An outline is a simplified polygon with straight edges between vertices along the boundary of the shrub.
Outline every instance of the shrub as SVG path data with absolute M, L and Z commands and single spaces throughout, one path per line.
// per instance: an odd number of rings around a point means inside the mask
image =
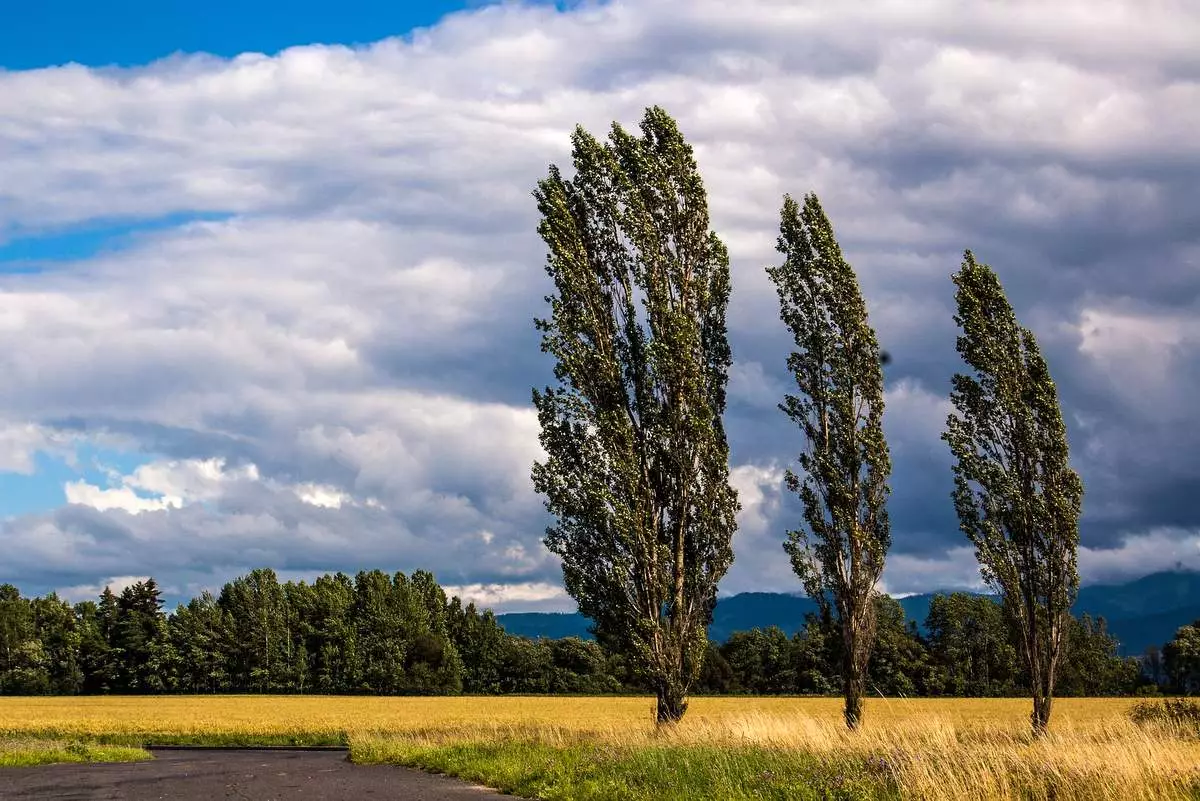
M 1157 702 L 1151 701 L 1140 701 L 1131 708 L 1129 714 L 1134 723 L 1141 725 L 1162 725 L 1198 736 L 1200 736 L 1200 702 L 1185 698 L 1168 698 Z

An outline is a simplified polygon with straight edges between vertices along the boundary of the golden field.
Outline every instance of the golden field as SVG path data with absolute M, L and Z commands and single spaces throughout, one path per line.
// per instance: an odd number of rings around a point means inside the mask
M 1177 731 L 1138 728 L 1126 718 L 1134 699 L 1057 699 L 1048 739 L 1033 742 L 1028 734 L 1029 699 L 873 699 L 868 702 L 863 730 L 852 735 L 843 728 L 839 698 L 693 698 L 684 722 L 669 731 L 658 732 L 652 722 L 653 699 L 640 697 L 514 697 L 129 696 L 124 697 L 0 698 L 0 739 L 6 736 L 120 741 L 349 742 L 355 761 L 396 762 L 433 767 L 520 791 L 522 764 L 535 747 L 542 762 L 538 798 L 602 798 L 576 792 L 564 764 L 599 770 L 606 758 L 615 769 L 645 771 L 644 786 L 671 779 L 672 761 L 706 753 L 706 783 L 728 781 L 723 798 L 793 798 L 776 774 L 791 756 L 821 765 L 871 765 L 878 784 L 827 797 L 962 799 L 1156 799 L 1200 797 L 1200 742 Z M 502 759 L 505 744 L 523 744 L 522 760 Z M 659 769 L 629 760 L 650 752 L 661 755 Z M 683 798 L 689 795 L 645 792 L 637 798 Z M 560 781 L 555 786 L 550 763 L 559 758 Z M 746 784 L 747 771 L 769 778 Z
M 82 735 L 153 735 L 157 733 L 210 734 L 240 733 L 282 735 L 307 732 L 409 731 L 462 726 L 553 726 L 561 730 L 598 733 L 653 732 L 653 700 L 649 697 L 400 697 L 235 695 L 231 696 L 144 696 L 0 697 L 0 732 L 33 733 L 49 730 Z M 1032 705 L 1028 699 L 922 699 L 871 699 L 866 703 L 866 729 L 903 729 L 928 726 L 934 721 L 967 728 L 984 727 L 1023 732 Z M 841 698 L 693 697 L 681 728 L 736 727 L 742 718 L 764 716 L 841 725 Z M 1056 699 L 1052 724 L 1055 729 L 1123 721 L 1135 699 Z

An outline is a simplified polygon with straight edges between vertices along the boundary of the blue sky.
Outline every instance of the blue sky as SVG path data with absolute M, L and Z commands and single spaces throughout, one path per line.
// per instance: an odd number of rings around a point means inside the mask
M 967 248 L 997 269 L 1021 319 L 1037 333 L 1062 397 L 1074 462 L 1086 484 L 1080 562 L 1084 582 L 1119 581 L 1176 565 L 1200 568 L 1199 462 L 1193 400 L 1200 392 L 1200 181 L 1200 17 L 1184 5 L 1108 0 L 827 4 L 712 0 L 617 0 L 596 4 L 215 3 L 27 3 L 8 9 L 0 29 L 0 497 L 0 582 L 83 598 L 107 583 L 154 575 L 174 600 L 261 566 L 298 579 L 329 571 L 430 569 L 455 592 L 501 609 L 570 609 L 556 562 L 539 542 L 547 520 L 528 473 L 540 453 L 529 390 L 551 378 L 532 324 L 548 291 L 531 190 L 552 161 L 569 170 L 569 133 L 578 122 L 601 137 L 614 120 L 634 127 L 647 105 L 667 107 L 694 146 L 709 195 L 712 227 L 729 247 L 734 285 L 728 320 L 734 357 L 727 415 L 733 480 L 743 504 L 726 591 L 799 589 L 779 544 L 799 514 L 782 481 L 802 443 L 775 406 L 788 386 L 788 342 L 769 281 L 781 195 L 817 191 L 861 282 L 889 364 L 885 423 L 892 451 L 892 546 L 883 586 L 896 593 L 979 587 L 978 567 L 953 518 L 949 456 L 940 438 L 956 356 L 950 276 Z
M 417 2 L 346 0 L 335 3 L 305 0 L 286 2 L 236 2 L 232 0 L 208 0 L 204 3 L 143 0 L 115 0 L 100 3 L 83 0 L 42 0 L 8 4 L 0 31 L 0 69 L 21 70 L 74 62 L 96 67 L 142 65 L 178 52 L 202 52 L 227 57 L 246 52 L 274 53 L 291 46 L 317 43 L 366 44 L 435 24 L 446 14 L 483 5 L 485 0 L 424 0 Z

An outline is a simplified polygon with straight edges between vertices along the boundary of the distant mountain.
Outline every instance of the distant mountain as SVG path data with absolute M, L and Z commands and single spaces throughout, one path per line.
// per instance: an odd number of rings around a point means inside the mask
M 533 638 L 541 637 L 556 638 L 572 636 L 587 639 L 594 639 L 593 635 L 588 631 L 591 621 L 578 613 L 537 612 L 505 613 L 496 615 L 496 619 L 509 634 Z
M 1081 588 L 1076 605 L 1077 609 L 1085 610 L 1094 615 L 1102 615 L 1111 621 L 1145 616 L 1183 608 L 1200 608 L 1200 572 L 1190 571 L 1172 571 L 1152 574 L 1123 584 L 1113 585 L 1091 585 Z
M 1120 585 L 1093 585 L 1081 588 L 1074 613 L 1105 617 L 1109 630 L 1121 644 L 1121 652 L 1127 655 L 1139 655 L 1150 645 L 1160 646 L 1172 638 L 1179 627 L 1200 619 L 1200 572 L 1178 571 L 1157 573 Z M 803 625 L 805 614 L 816 610 L 816 605 L 806 597 L 792 594 L 751 592 L 718 599 L 709 635 L 714 641 L 723 642 L 736 631 L 777 626 L 791 636 Z M 509 633 L 520 636 L 556 638 L 570 636 L 590 638 L 588 619 L 577 613 L 504 613 L 496 618 Z M 898 599 L 908 618 L 922 627 L 935 592 Z
M 533 638 L 542 637 L 548 638 L 579 637 L 590 640 L 594 637 L 587 631 L 592 622 L 579 613 L 548 613 L 530 612 L 528 613 L 507 613 L 496 615 L 497 620 L 509 634 Z
M 1157 573 L 1119 585 L 1092 585 L 1081 588 L 1074 610 L 1077 614 L 1087 613 L 1105 617 L 1109 631 L 1122 643 L 1122 651 L 1127 655 L 1139 655 L 1150 645 L 1160 646 L 1174 637 L 1177 628 L 1200 619 L 1200 571 L 1171 571 Z

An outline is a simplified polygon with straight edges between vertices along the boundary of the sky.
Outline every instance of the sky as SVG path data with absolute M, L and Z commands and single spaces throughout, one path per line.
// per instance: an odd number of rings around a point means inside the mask
M 646 106 L 663 105 L 695 148 L 715 230 L 729 248 L 734 286 L 728 317 L 734 359 L 727 416 L 733 479 L 742 503 L 733 564 L 720 592 L 800 590 L 780 544 L 801 513 L 782 480 L 804 443 L 776 405 L 787 390 L 790 341 L 764 268 L 774 263 L 781 196 L 817 192 L 861 281 L 873 325 L 888 352 L 885 425 L 892 452 L 892 547 L 882 586 L 893 594 L 980 587 L 975 558 L 953 515 L 949 451 L 941 439 L 956 360 L 952 274 L 968 248 L 997 271 L 1021 320 L 1037 334 L 1059 389 L 1075 466 L 1086 484 L 1079 564 L 1084 583 L 1113 583 L 1176 567 L 1200 568 L 1200 423 L 1200 51 L 1200 13 L 1193 2 L 874 0 L 853 4 L 767 0 L 613 0 L 603 3 L 253 4 L 221 0 L 189 13 L 151 2 L 22 4 L 0 30 L 0 581 L 77 600 L 153 575 L 174 603 L 260 566 L 293 580 L 345 569 L 431 570 L 450 591 L 500 610 L 572 610 L 556 559 L 540 544 L 548 518 L 528 476 L 541 451 L 530 391 L 553 378 L 533 324 L 550 289 L 531 191 L 552 162 L 570 172 L 569 134 L 577 122 L 602 137 L 614 121 L 634 129 Z

